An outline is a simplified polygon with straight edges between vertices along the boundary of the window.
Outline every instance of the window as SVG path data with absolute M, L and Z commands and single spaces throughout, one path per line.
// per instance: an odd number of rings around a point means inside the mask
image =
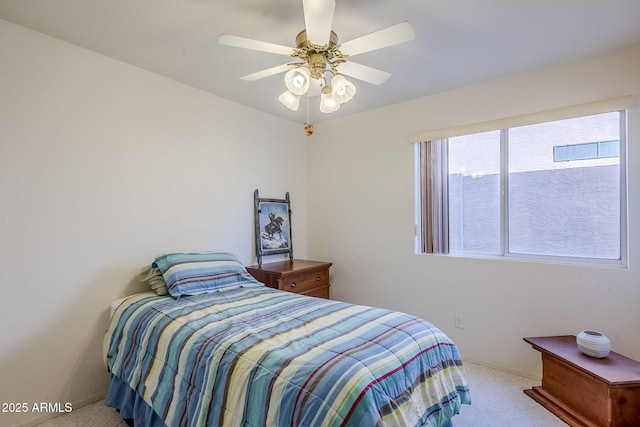
M 616 111 L 448 137 L 419 144 L 421 175 L 431 177 L 419 186 L 419 213 L 422 219 L 419 236 L 421 244 L 419 252 L 471 255 L 490 255 L 570 260 L 623 264 L 626 256 L 626 198 L 626 172 L 624 166 L 626 127 L 626 111 Z M 446 155 L 430 156 L 423 153 L 432 149 L 430 144 L 437 144 Z M 444 236 L 445 244 L 430 245 L 429 240 L 434 236 Z M 444 220 L 433 221 L 437 216 L 445 216 Z
M 557 146 L 553 147 L 554 161 L 556 162 L 563 161 L 582 160 L 609 157 L 619 157 L 619 141 L 606 141 Z

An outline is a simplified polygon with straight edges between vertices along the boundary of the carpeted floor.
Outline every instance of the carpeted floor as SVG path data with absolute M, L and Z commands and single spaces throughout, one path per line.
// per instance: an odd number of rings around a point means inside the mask
M 472 395 L 473 405 L 463 405 L 460 414 L 454 417 L 454 427 L 561 427 L 567 425 L 524 394 L 523 390 L 535 385 L 539 385 L 539 381 L 534 380 L 477 364 L 466 362 L 465 368 Z M 38 425 L 40 427 L 127 427 L 113 409 L 105 407 L 103 402 L 96 402 Z
M 453 418 L 454 427 L 565 427 L 568 425 L 523 393 L 524 390 L 536 385 L 540 385 L 540 381 L 531 379 L 481 365 L 465 362 L 465 369 L 472 396 L 472 405 L 463 405 L 459 414 Z

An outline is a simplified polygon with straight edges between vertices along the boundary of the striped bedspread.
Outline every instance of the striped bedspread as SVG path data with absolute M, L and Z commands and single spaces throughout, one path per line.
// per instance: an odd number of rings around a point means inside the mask
M 255 285 L 233 290 L 176 299 L 147 293 L 129 297 L 115 311 L 104 341 L 105 362 L 113 374 L 126 382 L 170 426 L 440 426 L 458 412 L 461 404 L 471 402 L 457 348 L 442 332 L 424 320 L 403 313 L 302 296 Z

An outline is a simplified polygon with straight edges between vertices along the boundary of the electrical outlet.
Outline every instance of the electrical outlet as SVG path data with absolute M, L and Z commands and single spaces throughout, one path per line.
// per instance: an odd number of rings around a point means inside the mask
M 460 329 L 464 329 L 464 319 L 462 315 L 458 314 L 457 313 L 454 317 L 454 323 L 455 327 Z

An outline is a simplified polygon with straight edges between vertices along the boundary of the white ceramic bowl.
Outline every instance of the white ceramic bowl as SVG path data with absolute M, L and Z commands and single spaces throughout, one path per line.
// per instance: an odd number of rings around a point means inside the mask
M 576 338 L 576 342 L 579 349 L 585 355 L 596 358 L 604 358 L 610 353 L 610 340 L 603 334 L 597 331 L 585 330 L 579 333 Z

